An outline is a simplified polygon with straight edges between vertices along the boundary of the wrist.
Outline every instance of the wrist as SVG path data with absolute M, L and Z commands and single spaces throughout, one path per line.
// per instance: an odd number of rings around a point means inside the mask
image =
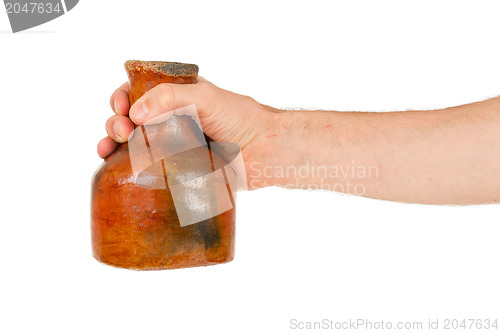
M 283 154 L 277 139 L 282 123 L 283 113 L 288 111 L 278 110 L 266 105 L 261 104 L 256 102 L 256 109 L 257 119 L 252 130 L 254 135 L 251 143 L 243 148 L 247 178 L 248 188 L 252 190 L 275 185 L 274 180 L 269 177 L 266 172 L 271 166 L 275 165 L 275 160 L 278 156 Z
M 263 121 L 256 137 L 254 148 L 246 161 L 249 189 L 256 189 L 271 186 L 277 186 L 295 188 L 308 185 L 308 175 L 298 176 L 296 171 L 319 156 L 321 148 L 321 142 L 325 139 L 318 131 L 323 125 L 315 111 L 288 111 L 276 109 L 265 105 L 259 105 Z
M 370 136 L 368 127 L 363 125 L 366 121 L 359 121 L 359 117 L 365 118 L 362 114 L 347 112 L 323 111 L 289 111 L 279 110 L 266 106 L 261 106 L 265 112 L 266 124 L 258 137 L 255 153 L 247 165 L 249 188 L 254 189 L 270 186 L 277 186 L 291 188 L 319 188 L 343 192 L 354 193 L 354 186 L 365 179 L 360 180 L 351 172 L 353 168 L 362 169 L 370 162 L 363 150 L 365 138 Z

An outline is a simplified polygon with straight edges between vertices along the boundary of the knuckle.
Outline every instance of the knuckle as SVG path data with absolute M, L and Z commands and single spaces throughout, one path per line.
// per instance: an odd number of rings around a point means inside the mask
M 116 98 L 117 92 L 118 91 L 114 91 L 110 97 L 110 98 L 109 102 L 112 109 L 114 110 L 114 103 Z
M 221 91 L 222 90 L 213 84 L 207 81 L 205 82 L 201 82 L 200 81 L 199 86 L 200 91 L 201 89 L 202 95 L 209 96 L 217 96 Z
M 107 119 L 105 126 L 106 131 L 108 135 L 109 136 L 113 135 L 112 128 L 114 124 L 115 118 L 116 117 L 111 117 Z
M 150 97 L 152 96 L 147 96 L 145 95 L 142 99 L 142 103 L 144 107 L 147 110 L 154 111 L 155 109 L 155 104 L 157 103 L 154 103 L 154 98 Z
M 113 115 L 112 117 L 110 117 L 107 119 L 105 124 L 106 128 L 110 127 L 112 124 L 115 118 Z
M 172 108 L 174 104 L 175 99 L 175 95 L 173 87 L 171 85 L 163 83 L 157 86 L 157 100 L 162 111 L 170 111 Z

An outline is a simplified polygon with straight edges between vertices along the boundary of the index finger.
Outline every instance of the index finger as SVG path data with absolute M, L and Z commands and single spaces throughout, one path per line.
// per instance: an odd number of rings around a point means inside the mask
M 114 112 L 118 115 L 124 116 L 128 116 L 129 108 L 130 108 L 128 95 L 130 90 L 129 84 L 130 83 L 126 82 L 114 91 L 110 99 L 110 105 Z

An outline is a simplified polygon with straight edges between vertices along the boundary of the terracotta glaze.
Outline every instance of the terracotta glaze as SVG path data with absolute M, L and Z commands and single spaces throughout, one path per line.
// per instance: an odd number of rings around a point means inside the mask
M 166 189 L 150 189 L 139 186 L 134 180 L 129 153 L 129 144 L 125 143 L 106 159 L 96 172 L 92 182 L 91 213 L 91 230 L 93 256 L 100 262 L 114 266 L 138 270 L 153 270 L 181 268 L 210 265 L 228 262 L 234 258 L 235 214 L 234 208 L 214 217 L 198 223 L 181 227 L 168 184 Z M 150 89 L 161 83 L 194 84 L 197 80 L 198 69 L 196 65 L 167 62 L 139 61 L 133 60 L 125 63 L 130 85 L 129 101 L 131 105 Z M 213 163 L 222 163 L 217 155 L 208 151 L 207 147 L 203 146 L 175 156 L 163 171 L 174 179 L 182 179 L 188 174 L 202 174 L 207 170 L 201 170 L 204 156 L 209 152 Z M 172 128 L 178 133 L 189 135 L 194 127 L 192 119 L 186 116 L 172 118 Z M 163 181 L 164 174 L 156 174 L 153 178 Z M 168 139 L 173 133 L 162 133 Z M 186 197 L 188 205 L 191 199 Z

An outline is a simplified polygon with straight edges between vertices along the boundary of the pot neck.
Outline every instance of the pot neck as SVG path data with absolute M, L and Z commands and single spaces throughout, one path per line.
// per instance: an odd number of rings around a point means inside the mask
M 193 84 L 197 82 L 198 70 L 198 66 L 193 64 L 188 64 L 172 62 L 148 61 L 130 60 L 125 63 L 125 67 L 129 80 L 130 87 L 129 98 L 130 107 L 142 96 L 148 91 L 157 85 L 163 83 L 186 84 Z

